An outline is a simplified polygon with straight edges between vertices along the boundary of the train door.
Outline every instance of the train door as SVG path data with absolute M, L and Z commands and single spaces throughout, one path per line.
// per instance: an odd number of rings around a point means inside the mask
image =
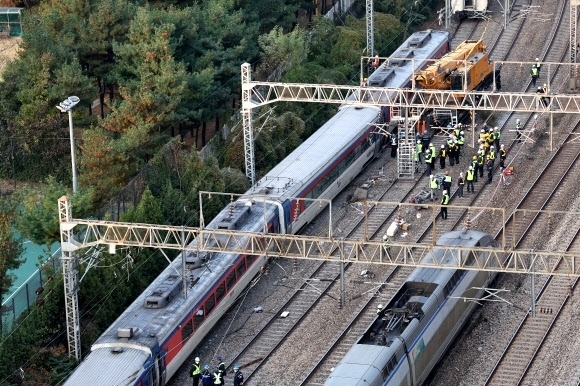
M 155 358 L 152 368 L 150 372 L 150 385 L 155 386 L 165 386 L 166 376 L 165 361 L 163 356 L 163 359 L 159 353 Z
M 282 206 L 284 213 L 280 214 L 281 213 L 278 214 L 280 218 L 284 218 L 284 222 L 286 225 L 286 233 L 292 233 L 292 220 L 291 216 L 292 210 L 292 202 L 289 200 L 285 200 L 282 204 Z M 274 232 L 278 233 L 280 232 L 278 224 L 278 229 Z M 298 201 L 295 201 L 296 205 L 298 205 Z

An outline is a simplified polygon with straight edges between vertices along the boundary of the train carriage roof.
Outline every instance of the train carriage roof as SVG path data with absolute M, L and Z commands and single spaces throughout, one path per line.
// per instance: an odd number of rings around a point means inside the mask
M 366 386 L 374 384 L 377 378 L 382 379 L 381 370 L 392 354 L 392 350 L 385 346 L 355 345 L 348 352 L 337 367 L 333 369 L 328 380 L 325 384 L 339 385 L 344 386 Z M 369 364 L 376 364 L 373 366 Z
M 67 384 L 74 385 L 97 385 L 101 386 L 133 384 L 135 380 L 143 370 L 143 365 L 150 356 L 142 350 L 126 349 L 111 356 L 110 350 L 102 349 L 91 352 L 87 358 L 91 357 L 91 361 L 84 361 L 84 366 L 78 367 L 66 381 Z
M 337 155 L 343 153 L 361 134 L 368 123 L 374 122 L 379 113 L 379 108 L 352 108 L 342 109 L 313 134 L 302 144 L 269 172 L 265 177 L 258 181 L 255 187 L 256 192 L 265 187 L 269 187 L 272 194 L 283 196 L 296 196 L 304 187 L 304 183 L 308 183 L 336 160 Z

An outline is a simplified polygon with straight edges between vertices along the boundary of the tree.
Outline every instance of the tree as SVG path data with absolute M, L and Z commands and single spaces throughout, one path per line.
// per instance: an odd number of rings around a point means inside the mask
M 11 287 L 15 277 L 10 271 L 18 268 L 24 261 L 22 257 L 23 247 L 23 243 L 21 239 L 15 239 L 12 231 L 12 227 L 15 220 L 16 206 L 8 199 L 0 201 L 0 298 L 7 294 Z
M 257 39 L 261 50 L 262 62 L 262 66 L 267 75 L 283 63 L 288 67 L 296 66 L 302 63 L 307 59 L 308 55 L 309 46 L 307 42 L 307 35 L 305 31 L 297 27 L 290 33 L 284 33 L 281 27 L 276 27 L 267 34 L 262 35 Z
M 60 183 L 53 177 L 48 177 L 43 185 L 37 188 L 25 187 L 22 192 L 17 195 L 17 199 L 19 210 L 15 224 L 16 228 L 23 236 L 40 245 L 51 245 L 56 241 L 60 241 L 60 230 L 58 204 L 58 199 L 63 196 L 70 193 L 65 186 Z M 93 191 L 90 189 L 84 189 L 82 187 L 79 191 L 70 197 L 74 218 L 80 218 L 87 217 L 94 211 L 93 200 Z

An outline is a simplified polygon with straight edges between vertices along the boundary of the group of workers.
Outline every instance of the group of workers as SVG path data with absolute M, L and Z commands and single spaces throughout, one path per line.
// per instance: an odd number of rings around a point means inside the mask
M 196 357 L 190 371 L 190 375 L 193 379 L 193 386 L 199 386 L 201 381 L 201 386 L 206 386 L 225 385 L 226 366 L 220 355 L 216 358 L 218 363 L 215 367 L 213 374 L 210 370 L 210 365 L 206 364 L 201 369 L 200 358 Z M 239 365 L 234 365 L 233 369 L 234 371 L 234 378 L 233 382 L 234 386 L 243 386 L 244 378 Z
M 421 138 L 422 136 L 418 135 L 416 145 L 413 154 L 415 165 L 415 172 L 419 172 L 419 164 L 425 163 L 426 167 L 426 173 L 431 174 L 435 169 L 435 160 L 439 157 L 440 168 L 445 170 L 447 157 L 449 160 L 450 167 L 459 164 L 460 157 L 465 140 L 464 133 L 461 125 L 456 125 L 453 129 L 445 144 L 441 145 L 438 151 L 432 143 L 425 147 L 425 143 Z
M 457 181 L 457 197 L 461 198 L 464 197 L 464 188 L 467 184 L 467 192 L 474 192 L 474 183 L 480 178 L 484 178 L 484 168 L 487 172 L 487 184 L 492 183 L 495 160 L 499 159 L 501 172 L 504 172 L 507 153 L 504 145 L 500 143 L 501 133 L 497 127 L 489 128 L 485 122 L 478 138 L 479 147 L 476 154 L 472 156 L 471 162 L 466 172 L 460 172 Z M 430 172 L 435 169 L 428 164 L 427 169 L 429 175 L 429 187 L 432 201 L 436 199 L 436 193 L 439 189 L 443 188 L 441 200 L 441 219 L 447 219 L 447 206 L 449 205 L 451 189 L 453 184 L 453 178 L 446 169 L 443 180 L 440 181 Z M 451 167 L 455 163 L 459 164 L 459 157 L 462 147 L 458 145 L 459 141 L 455 137 L 455 132 L 461 128 L 455 128 L 446 145 L 443 145 L 439 153 L 441 169 L 445 169 L 445 157 L 449 155 Z M 454 147 L 451 146 L 458 146 L 453 158 L 450 153 L 444 153 Z M 462 140 L 460 145 L 463 145 L 463 131 L 459 131 L 459 136 Z M 426 154 L 426 161 L 432 154 Z M 521 126 L 518 118 L 517 124 Z M 421 145 L 417 142 L 417 146 Z

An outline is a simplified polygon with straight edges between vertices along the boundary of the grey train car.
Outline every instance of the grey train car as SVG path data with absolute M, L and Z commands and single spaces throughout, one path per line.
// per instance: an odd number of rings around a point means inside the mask
M 186 279 L 187 297 L 183 295 L 183 282 L 177 273 L 181 271 L 182 259 L 177 257 L 93 344 L 89 353 L 65 382 L 66 386 L 83 385 L 115 385 L 162 386 L 170 379 L 260 270 L 267 260 L 267 256 L 244 255 L 221 253 L 187 253 L 186 260 L 189 271 Z M 375 133 L 375 124 L 383 119 L 380 107 L 357 107 L 344 105 L 335 115 L 241 197 L 225 208 L 208 224 L 207 228 L 238 230 L 252 232 L 296 233 L 318 215 L 325 206 L 307 199 L 332 199 L 354 179 L 382 146 L 383 136 Z M 450 35 L 446 32 L 429 30 L 414 33 L 398 50 L 413 50 L 415 60 L 397 68 L 381 86 L 399 88 L 408 84 L 414 71 L 427 63 L 429 58 L 439 58 L 449 50 Z M 387 66 L 373 76 L 378 77 Z
M 421 385 L 435 366 L 445 353 L 477 305 L 475 302 L 467 302 L 459 297 L 480 297 L 484 292 L 473 288 L 485 288 L 495 278 L 495 273 L 490 272 L 452 269 L 418 268 L 411 273 L 390 302 L 382 311 L 359 340 L 352 347 L 333 370 L 324 385 L 329 386 L 379 386 L 383 385 L 396 386 L 400 385 L 411 386 Z M 436 245 L 472 247 L 487 247 L 498 248 L 499 244 L 489 235 L 480 231 L 471 230 L 467 231 L 453 231 L 442 234 Z M 437 261 L 441 260 L 445 250 L 435 248 L 433 252 Z M 461 258 L 468 261 L 474 257 L 473 252 L 463 251 Z M 424 261 L 433 261 L 433 255 L 429 254 L 424 257 Z M 454 256 L 449 255 L 445 260 L 451 263 Z

